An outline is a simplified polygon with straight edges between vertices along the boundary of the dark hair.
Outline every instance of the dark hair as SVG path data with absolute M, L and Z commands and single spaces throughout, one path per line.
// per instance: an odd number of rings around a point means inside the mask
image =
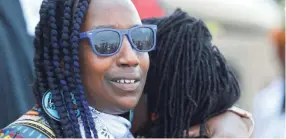
M 146 92 L 159 92 L 155 95 L 150 93 L 149 98 L 150 112 L 158 114 L 159 118 L 154 122 L 151 129 L 158 129 L 157 132 L 150 133 L 150 137 L 182 137 L 183 131 L 195 124 L 204 123 L 209 117 L 219 113 L 231 106 L 239 97 L 239 88 L 235 78 L 217 49 L 211 45 L 211 36 L 202 22 L 190 17 L 185 13 L 179 10 L 169 17 L 161 19 L 154 19 L 144 20 L 145 23 L 153 23 L 158 25 L 158 49 L 154 52 L 150 53 L 151 61 L 151 66 L 148 75 L 146 87 Z M 34 59 L 35 67 L 36 79 L 34 87 L 34 93 L 41 108 L 41 99 L 46 91 L 50 90 L 53 96 L 52 98 L 56 109 L 60 117 L 59 121 L 52 119 L 44 112 L 42 113 L 49 123 L 55 133 L 57 138 L 77 138 L 81 137 L 79 126 L 79 122 L 74 112 L 71 93 L 75 96 L 77 106 L 80 111 L 86 138 L 92 138 L 90 130 L 97 139 L 95 124 L 84 95 L 84 91 L 80 76 L 78 51 L 79 45 L 79 35 L 80 27 L 83 22 L 85 13 L 88 8 L 88 0 L 80 0 L 75 6 L 75 0 L 44 0 L 40 10 L 40 21 L 36 28 L 36 34 L 34 42 L 36 55 Z M 155 105 L 156 110 L 150 108 Z
M 228 66 L 225 60 L 217 48 L 211 44 L 212 37 L 204 23 L 200 20 L 193 18 L 178 8 L 170 17 L 146 19 L 142 22 L 146 24 L 155 24 L 158 26 L 156 51 L 149 53 L 150 59 L 150 66 L 144 92 L 148 93 L 148 109 L 150 113 L 154 113 L 158 116 L 157 120 L 153 121 L 149 131 L 149 137 L 184 137 L 184 131 L 188 131 L 191 126 L 198 124 L 203 124 L 211 117 L 221 113 L 233 105 L 240 98 L 240 91 L 238 83 L 234 74 Z
M 41 100 L 44 94 L 48 90 L 50 90 L 52 94 L 52 99 L 55 105 L 55 107 L 60 117 L 59 122 L 51 118 L 45 113 L 43 113 L 55 133 L 57 138 L 66 137 L 72 138 L 73 137 L 80 138 L 81 136 L 77 117 L 76 117 L 73 106 L 71 93 L 73 93 L 77 104 L 77 107 L 80 111 L 84 129 L 85 129 L 85 136 L 90 139 L 92 130 L 95 139 L 97 135 L 94 122 L 85 97 L 83 87 L 81 81 L 79 67 L 78 47 L 79 43 L 79 35 L 80 27 L 83 22 L 83 18 L 88 7 L 88 0 L 81 0 L 77 3 L 77 7 L 73 8 L 75 0 L 44 0 L 41 6 L 40 13 L 40 21 L 36 28 L 34 44 L 36 53 L 34 60 L 35 65 L 36 81 L 34 87 L 34 93 L 37 99 L 38 104 L 41 106 Z M 62 64 L 64 68 L 60 68 Z

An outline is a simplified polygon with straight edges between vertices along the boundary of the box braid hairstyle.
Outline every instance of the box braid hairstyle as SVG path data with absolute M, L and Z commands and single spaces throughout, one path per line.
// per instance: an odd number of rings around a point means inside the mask
M 147 80 L 146 92 L 158 92 L 157 97 L 149 97 L 150 106 L 157 105 L 156 109 L 148 109 L 152 112 L 157 113 L 159 117 L 151 128 L 161 132 L 151 132 L 149 136 L 156 137 L 181 137 L 184 130 L 195 124 L 204 122 L 209 116 L 217 113 L 231 106 L 239 98 L 239 89 L 236 81 L 217 49 L 210 44 L 211 38 L 209 33 L 201 21 L 191 18 L 181 11 L 177 11 L 172 16 L 162 19 L 155 19 L 145 20 L 146 23 L 154 23 L 158 25 L 159 29 L 158 35 L 159 39 L 157 51 L 150 54 L 151 64 Z M 74 0 L 44 0 L 41 6 L 40 13 L 40 21 L 36 28 L 34 44 L 36 53 L 34 58 L 36 78 L 34 88 L 34 93 L 38 103 L 41 107 L 41 101 L 44 94 L 47 90 L 51 90 L 55 107 L 60 117 L 59 121 L 52 119 L 45 112 L 43 114 L 49 123 L 55 133 L 57 138 L 80 138 L 79 122 L 74 112 L 71 93 L 75 96 L 77 106 L 81 113 L 81 119 L 85 133 L 85 137 L 91 138 L 93 132 L 93 137 L 97 138 L 95 125 L 86 101 L 80 76 L 78 51 L 80 26 L 83 22 L 83 18 L 88 7 L 88 0 L 81 0 L 75 5 Z M 159 86 L 158 90 L 151 89 L 155 80 Z M 158 63 L 156 67 L 154 63 Z
M 148 137 L 187 137 L 184 131 L 188 131 L 190 127 L 197 124 L 201 124 L 201 136 L 206 136 L 203 132 L 205 123 L 209 118 L 223 112 L 233 105 L 240 98 L 240 89 L 236 78 L 233 73 L 227 65 L 225 60 L 215 45 L 214 47 L 211 42 L 212 38 L 210 33 L 205 25 L 202 21 L 189 16 L 188 14 L 178 8 L 172 15 L 162 18 L 145 19 L 142 23 L 149 24 L 155 24 L 158 26 L 157 37 L 157 43 L 156 50 L 149 53 L 150 59 L 150 66 L 144 92 L 148 94 L 148 111 L 158 116 L 143 133 Z
M 78 55 L 79 51 L 79 35 L 80 27 L 83 22 L 85 14 L 88 8 L 89 2 L 88 0 L 81 0 L 77 1 L 73 0 L 43 0 L 40 11 L 40 20 L 36 28 L 34 41 L 35 51 L 35 56 L 34 61 L 36 78 L 34 86 L 34 94 L 41 108 L 41 101 L 44 94 L 47 90 L 50 90 L 52 94 L 52 100 L 60 117 L 59 122 L 51 118 L 43 111 L 43 115 L 48 122 L 55 133 L 57 138 L 82 138 L 78 123 L 81 122 L 84 128 L 86 138 L 91 138 L 93 132 L 93 137 L 97 138 L 97 134 L 94 122 L 85 97 L 80 75 L 79 64 L 79 59 Z M 80 111 L 80 120 L 79 122 L 74 110 L 75 108 L 72 101 L 71 93 L 73 93 L 77 104 L 77 107 Z

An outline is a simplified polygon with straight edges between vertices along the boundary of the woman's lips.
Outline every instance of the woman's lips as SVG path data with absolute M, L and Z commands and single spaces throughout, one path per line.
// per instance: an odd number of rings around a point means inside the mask
M 133 79 L 122 79 L 118 80 L 113 80 L 109 82 L 115 87 L 124 91 L 126 91 L 130 92 L 134 91 L 139 87 L 140 83 L 140 81 Z
M 112 72 L 114 73 L 109 76 L 106 76 L 106 78 L 111 84 L 114 89 L 118 89 L 122 91 L 129 92 L 130 93 L 134 91 L 139 87 L 142 76 L 141 76 L 140 72 L 136 72 L 135 70 L 130 71 L 128 70 L 129 71 L 116 72 Z M 123 93 L 125 92 L 121 92 Z

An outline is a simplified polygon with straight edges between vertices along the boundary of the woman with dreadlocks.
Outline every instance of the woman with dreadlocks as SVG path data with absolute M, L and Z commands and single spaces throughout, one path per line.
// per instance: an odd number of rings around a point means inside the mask
M 137 134 L 148 137 L 187 137 L 192 135 L 188 133 L 189 129 L 197 124 L 205 125 L 210 117 L 221 113 L 234 104 L 239 95 L 238 84 L 217 50 L 210 43 L 210 35 L 202 22 L 189 17 L 184 13 L 180 12 L 164 19 L 145 20 L 149 25 L 143 25 L 133 4 L 128 0 L 111 0 L 107 1 L 95 0 L 90 1 L 86 0 L 75 1 L 71 0 L 60 1 L 49 0 L 43 2 L 40 12 L 41 18 L 36 30 L 36 37 L 34 42 L 36 53 L 34 61 L 36 77 L 34 93 L 37 100 L 37 106 L 14 122 L 3 129 L 0 133 L 0 137 L 55 138 L 132 138 L 133 136 L 130 130 L 134 107 L 138 102 L 145 106 L 149 105 L 149 113 L 153 115 L 153 122 L 138 120 L 133 121 L 150 128 L 136 130 Z M 151 55 L 151 69 L 145 92 L 148 96 L 148 100 L 140 99 L 145 83 L 149 66 L 149 57 L 147 52 L 154 50 L 156 42 L 156 33 L 157 27 L 154 23 L 160 26 L 158 35 L 159 39 L 158 50 Z M 221 131 L 217 124 L 210 124 L 208 128 L 212 132 Z M 220 118 L 226 119 L 223 113 Z M 223 120 L 215 120 L 223 124 Z M 195 32 L 186 34 L 185 30 L 189 32 Z M 202 134 L 205 128 L 201 128 Z M 155 109 L 150 109 L 156 105 Z M 140 111 L 145 111 L 137 107 Z M 233 121 L 242 121 L 238 119 Z
M 139 130 L 138 135 L 144 135 L 148 137 L 185 137 L 184 131 L 197 124 L 202 124 L 203 128 L 206 121 L 206 120 L 215 115 L 221 114 L 229 108 L 239 99 L 240 91 L 237 80 L 233 73 L 227 65 L 225 60 L 216 47 L 211 44 L 211 37 L 210 33 L 202 21 L 191 17 L 186 13 L 178 9 L 171 16 L 160 19 L 156 18 L 143 20 L 143 24 L 155 24 L 158 26 L 156 51 L 149 52 L 150 60 L 150 67 L 144 91 L 147 95 L 148 105 L 148 111 L 153 115 L 153 119 L 147 126 L 143 125 L 143 130 Z M 204 133 L 204 127 L 200 133 L 208 135 L 210 133 Z

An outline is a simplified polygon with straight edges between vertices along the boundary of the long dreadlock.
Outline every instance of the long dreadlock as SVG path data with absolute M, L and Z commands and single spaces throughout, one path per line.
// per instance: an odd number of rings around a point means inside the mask
M 211 44 L 212 36 L 202 21 L 194 18 L 179 9 L 177 9 L 173 14 L 168 17 L 162 18 L 155 18 L 143 20 L 143 23 L 150 24 L 155 24 L 158 26 L 156 51 L 150 53 L 150 67 L 144 92 L 149 93 L 148 97 L 149 113 L 154 113 L 158 116 L 157 120 L 152 122 L 151 130 L 146 137 L 184 137 L 184 131 L 188 131 L 191 126 L 198 124 L 204 124 L 206 120 L 213 116 L 221 113 L 234 104 L 240 98 L 240 91 L 238 83 L 233 73 L 227 65 L 225 60 L 217 48 Z
M 52 100 L 60 117 L 59 122 L 51 118 L 45 113 L 42 113 L 47 120 L 58 138 L 64 137 L 73 138 L 82 138 L 79 127 L 79 122 L 74 111 L 71 92 L 73 94 L 77 104 L 77 108 L 80 110 L 80 114 L 84 129 L 85 129 L 85 137 L 89 138 L 92 137 L 90 131 L 92 131 L 95 138 L 97 138 L 97 135 L 94 123 L 83 92 L 83 88 L 80 77 L 78 55 L 79 33 L 80 27 L 83 22 L 83 18 L 88 8 L 88 0 L 80 0 L 74 9 L 75 0 L 63 0 L 59 1 L 55 0 L 44 0 L 41 6 L 40 13 L 40 21 L 36 28 L 36 34 L 34 42 L 35 50 L 36 54 L 34 60 L 35 65 L 36 81 L 34 87 L 34 93 L 37 99 L 38 104 L 41 106 L 41 100 L 44 94 L 48 90 L 50 90 L 52 94 Z

